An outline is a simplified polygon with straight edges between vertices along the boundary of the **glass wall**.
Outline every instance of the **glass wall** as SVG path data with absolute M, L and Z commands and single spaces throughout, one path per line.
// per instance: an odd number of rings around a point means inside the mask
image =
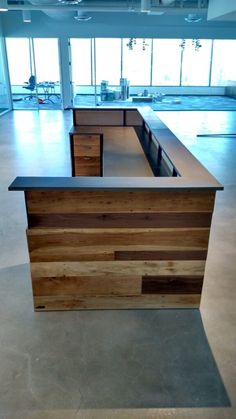
M 227 85 L 231 81 L 236 81 L 236 59 L 235 61 L 236 53 L 236 40 L 213 40 L 213 53 L 212 68 L 211 81 L 211 85 L 216 86 L 223 86 Z
M 121 73 L 121 39 L 111 38 L 113 39 L 105 38 L 97 38 L 96 41 L 96 82 L 99 86 L 103 80 L 109 81 L 109 85 L 119 85 L 120 81 Z
M 192 40 L 186 40 L 185 45 L 183 52 L 182 71 L 182 75 L 181 84 L 184 86 L 209 86 L 209 80 L 211 60 L 211 56 L 212 40 L 200 40 L 194 39 Z
M 70 49 L 71 71 L 71 78 L 73 99 L 73 103 L 79 106 L 82 98 L 85 98 L 81 95 L 86 95 L 87 105 L 94 105 L 94 90 L 93 67 L 93 46 L 92 39 L 83 39 L 71 38 L 69 43 Z M 77 103 L 74 102 L 76 98 L 79 99 Z
M 10 107 L 9 94 L 6 79 L 6 71 L 4 63 L 5 63 L 4 50 L 4 46 L 3 39 L 4 38 L 0 37 L 0 114 L 4 113 L 5 112 L 10 109 Z
M 152 85 L 167 86 L 179 86 L 180 84 L 181 53 L 180 43 L 180 39 L 153 39 L 153 55 L 152 78 Z
M 59 62 L 58 40 L 51 38 L 6 38 L 6 42 L 11 88 L 13 104 L 13 109 L 61 109 L 60 69 Z
M 129 79 L 130 85 L 134 85 L 149 86 L 151 83 L 151 74 L 150 70 L 151 66 L 152 39 L 135 39 L 130 45 L 130 39 L 123 39 L 123 77 Z
M 219 40 L 215 41 L 200 39 L 160 39 L 126 38 L 122 39 L 112 38 L 96 38 L 94 39 L 71 39 L 72 71 L 72 80 L 75 87 L 75 99 L 78 94 L 84 104 L 85 94 L 87 103 L 94 105 L 94 96 L 95 80 L 97 87 L 96 91 L 100 96 L 100 84 L 103 92 L 100 97 L 106 97 L 116 101 L 122 89 L 121 80 L 127 80 L 130 87 L 129 91 L 133 94 L 145 95 L 144 93 L 158 92 L 158 87 L 173 86 L 179 87 L 183 86 L 196 87 L 226 86 L 236 79 L 236 62 L 234 58 L 236 50 L 236 41 L 230 40 Z
M 92 40 L 90 39 L 74 39 L 70 39 L 71 53 L 72 75 L 72 79 L 75 84 L 83 86 L 89 85 L 88 86 L 93 84 L 92 71 Z

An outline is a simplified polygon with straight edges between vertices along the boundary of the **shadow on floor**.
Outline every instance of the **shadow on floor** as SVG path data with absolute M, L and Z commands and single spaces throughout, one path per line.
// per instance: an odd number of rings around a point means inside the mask
M 205 334 L 199 310 L 122 310 L 34 313 L 32 309 L 31 289 L 28 264 L 0 270 L 0 292 L 2 296 L 0 311 L 1 321 L 0 338 L 1 342 L 0 355 L 1 368 L 0 403 L 3 409 L 14 408 L 36 409 L 42 406 L 46 409 L 93 408 L 150 408 L 211 407 L 230 406 L 230 402 Z

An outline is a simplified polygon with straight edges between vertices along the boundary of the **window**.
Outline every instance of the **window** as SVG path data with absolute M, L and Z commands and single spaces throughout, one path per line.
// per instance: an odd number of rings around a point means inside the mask
M 96 83 L 100 84 L 102 80 L 107 80 L 109 83 L 109 85 L 120 85 L 121 69 L 121 40 L 114 38 L 97 38 L 96 41 Z
M 123 39 L 123 73 L 122 77 L 129 79 L 130 85 L 149 86 L 151 81 L 150 79 L 151 77 L 151 39 L 135 39 L 133 42 L 133 49 L 130 49 L 128 45 L 130 40 L 128 39 Z
M 45 81 L 59 82 L 60 80 L 59 58 L 58 47 L 58 43 L 57 39 L 53 38 L 34 38 L 33 41 L 34 46 L 35 62 L 37 79 L 37 83 Z
M 211 85 L 216 86 L 222 86 L 227 85 L 229 80 L 236 80 L 236 62 L 235 58 L 236 52 L 236 40 L 214 40 L 213 47 L 212 75 L 211 80 Z
M 32 52 L 30 46 L 30 39 L 26 38 L 6 38 L 6 45 L 7 49 L 8 63 L 10 78 L 11 85 L 20 85 L 20 86 L 24 84 L 24 82 L 28 82 L 29 77 L 34 73 L 33 69 L 32 56 Z
M 176 39 L 153 39 L 153 60 L 152 81 L 152 85 L 178 86 L 180 83 L 180 75 L 181 55 L 180 40 Z
M 185 46 L 183 51 L 182 74 L 182 85 L 189 86 L 209 86 L 209 78 L 211 58 L 211 54 L 212 40 L 185 40 Z
M 75 85 L 91 85 L 92 81 L 91 74 L 92 76 L 91 49 L 91 39 L 75 39 L 73 37 L 70 41 L 71 47 L 72 74 L 72 80 Z

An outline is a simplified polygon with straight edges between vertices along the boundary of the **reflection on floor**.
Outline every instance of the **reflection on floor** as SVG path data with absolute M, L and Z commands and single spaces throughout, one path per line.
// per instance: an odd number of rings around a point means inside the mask
M 230 97 L 224 96 L 214 96 L 192 95 L 166 95 L 162 97 L 162 101 L 148 102 L 133 102 L 131 97 L 126 101 L 120 101 L 120 100 L 109 102 L 107 101 L 103 102 L 100 100 L 100 96 L 98 96 L 98 106 L 116 106 L 118 107 L 122 105 L 129 106 L 150 106 L 154 111 L 169 110 L 173 111 L 180 110 L 236 110 L 236 99 Z M 95 99 L 94 95 L 76 95 L 74 102 L 74 106 L 80 106 L 84 107 L 91 106 L 95 106 Z
M 37 109 L 56 110 L 60 110 L 62 106 L 60 95 L 53 94 L 51 95 L 45 99 L 45 95 L 39 95 L 38 97 L 34 96 L 31 98 L 26 98 L 26 95 L 13 95 L 13 109 L 16 110 L 32 110 Z
M 8 109 L 6 108 L 0 108 L 0 114 L 6 111 Z

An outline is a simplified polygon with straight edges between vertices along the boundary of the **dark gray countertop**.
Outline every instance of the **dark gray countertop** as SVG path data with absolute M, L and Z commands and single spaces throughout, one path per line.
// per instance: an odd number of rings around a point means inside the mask
M 207 170 L 186 148 L 181 142 L 156 115 L 150 107 L 130 108 L 138 110 L 148 128 L 150 129 L 160 145 L 167 155 L 174 166 L 181 175 L 177 177 L 83 177 L 17 177 L 9 187 L 9 191 L 31 190 L 35 189 L 80 190 L 94 190 L 98 189 L 109 190 L 151 190 L 155 191 L 164 190 L 222 190 L 223 187 Z M 88 110 L 99 109 L 95 108 L 88 108 Z M 131 109 L 123 107 L 119 109 Z M 108 109 L 103 106 L 103 110 Z

